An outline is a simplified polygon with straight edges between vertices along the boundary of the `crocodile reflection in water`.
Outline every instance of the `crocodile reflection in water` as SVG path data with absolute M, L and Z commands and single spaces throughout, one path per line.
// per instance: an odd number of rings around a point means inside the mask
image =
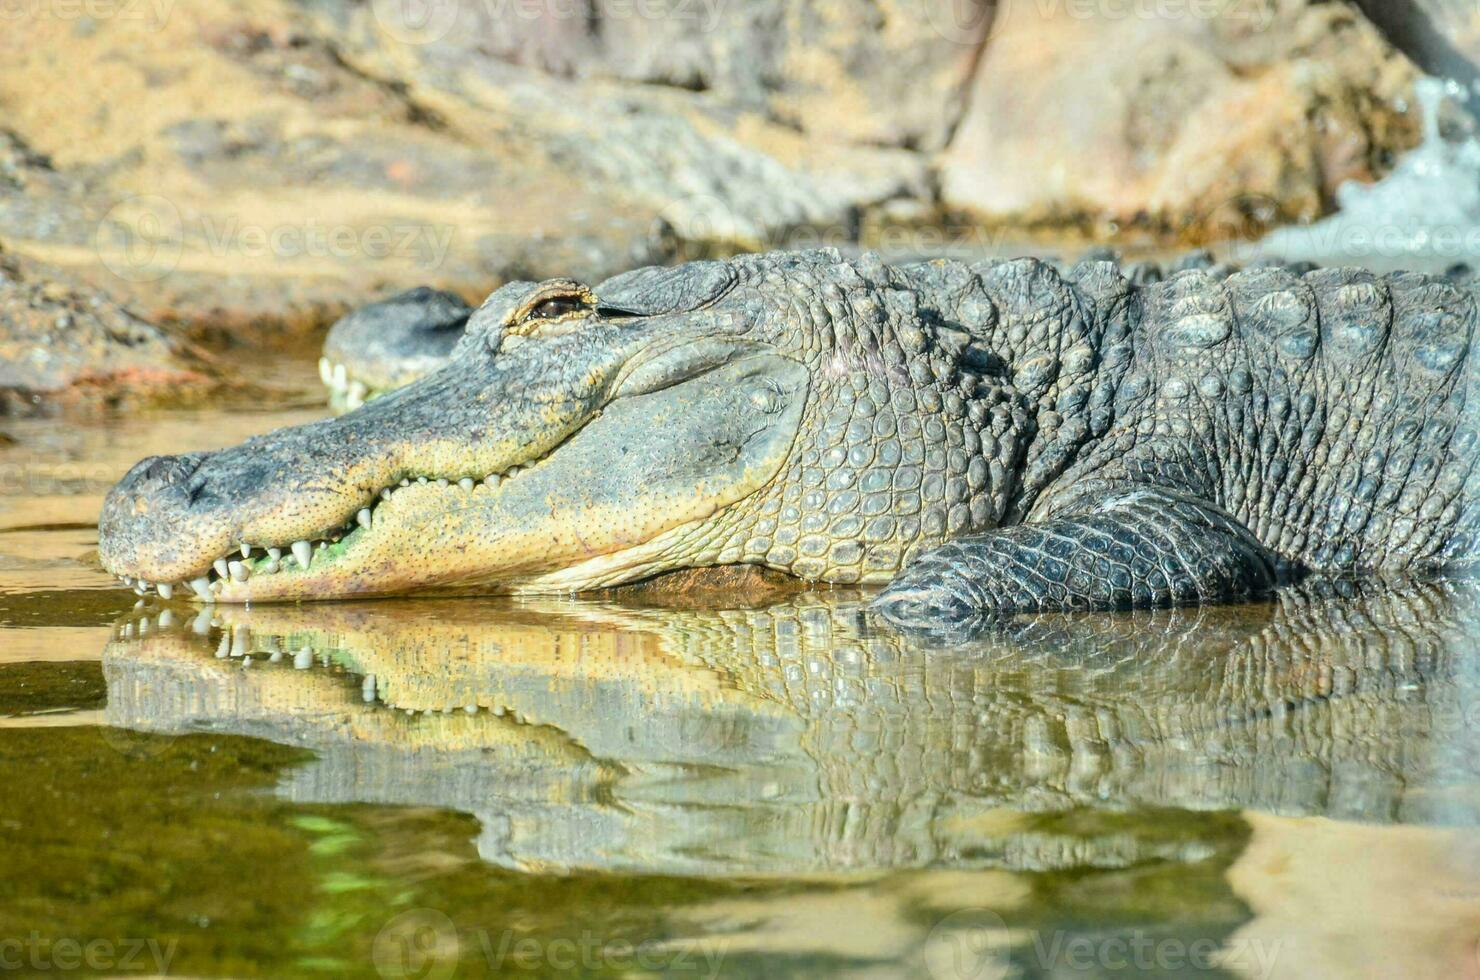
M 1369 821 L 1444 822 L 1473 819 L 1472 775 L 1456 771 L 1456 761 L 1474 758 L 1464 720 L 1474 709 L 1455 660 L 1475 631 L 1471 583 L 1381 584 L 1342 599 L 1318 584 L 1286 592 L 1268 606 L 1030 619 L 952 650 L 929 650 L 900 635 L 872 633 L 856 600 L 805 594 L 756 611 L 694 611 L 581 602 L 501 605 L 449 602 L 215 609 L 162 629 L 158 620 L 122 623 L 104 655 L 110 723 L 154 731 L 220 730 L 313 748 L 319 758 L 291 775 L 281 791 L 300 801 L 417 803 L 471 812 L 483 820 L 482 857 L 506 867 L 614 868 L 677 873 L 835 872 L 907 867 L 1056 866 L 1192 856 L 1195 844 L 1118 830 L 1088 839 L 1043 832 L 1041 817 L 1086 808 L 1248 809 Z

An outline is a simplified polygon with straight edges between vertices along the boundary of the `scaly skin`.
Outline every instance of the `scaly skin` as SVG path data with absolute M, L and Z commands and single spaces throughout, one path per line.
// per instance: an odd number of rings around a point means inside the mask
M 331 407 L 337 411 L 353 410 L 365 401 L 431 373 L 449 360 L 456 341 L 460 338 L 472 310 L 456 295 L 422 286 L 353 311 L 335 323 L 328 334 L 320 364 L 321 377 L 329 391 Z M 1127 278 L 1141 286 L 1161 281 L 1167 274 L 1200 268 L 1216 276 L 1228 276 L 1237 268 L 1218 261 L 1204 249 L 1190 252 L 1165 266 L 1155 262 L 1122 263 L 1115 251 L 1104 247 L 1087 253 L 1084 260 L 1111 260 L 1123 266 Z
M 816 582 L 890 583 L 877 604 L 893 621 L 928 625 L 1040 609 L 1145 607 L 1252 597 L 1307 572 L 1432 571 L 1474 564 L 1477 522 L 1474 297 L 1468 287 L 1412 274 L 1381 279 L 1356 270 L 1251 270 L 1222 278 L 1194 270 L 1139 288 L 1108 262 L 1083 263 L 1064 276 L 1038 260 L 889 266 L 869 254 L 851 262 L 829 251 L 771 254 L 628 273 L 590 290 L 573 283 L 511 284 L 489 297 L 445 368 L 342 418 L 282 431 L 218 453 L 144 460 L 108 496 L 100 524 L 102 561 L 111 572 L 155 582 L 190 580 L 204 597 L 240 601 L 422 592 L 564 592 L 631 581 L 676 568 L 758 563 Z M 298 542 L 309 567 L 269 553 L 213 582 L 211 564 L 245 542 L 249 554 Z M 404 486 L 376 504 L 378 490 L 421 477 L 451 481 Z M 311 558 L 310 538 L 342 538 Z

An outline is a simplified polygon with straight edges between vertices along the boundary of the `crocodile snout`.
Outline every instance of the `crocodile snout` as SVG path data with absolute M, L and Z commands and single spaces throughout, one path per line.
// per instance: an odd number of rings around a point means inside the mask
M 191 511 L 198 501 L 203 484 L 200 473 L 205 453 L 148 457 L 136 464 L 106 496 L 99 521 L 100 555 L 105 567 L 138 569 L 171 567 L 184 559 L 179 547 L 199 533 L 198 522 L 191 521 Z

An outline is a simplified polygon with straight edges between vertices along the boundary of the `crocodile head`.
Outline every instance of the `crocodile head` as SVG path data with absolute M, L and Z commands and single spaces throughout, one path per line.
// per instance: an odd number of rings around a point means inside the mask
M 445 363 L 462 336 L 472 309 L 455 294 L 422 286 L 355 310 L 334 323 L 327 336 L 319 366 L 321 378 L 329 389 L 331 406 L 340 411 L 356 409 L 365 401 L 427 375 Z
M 1009 386 L 994 383 L 994 359 L 961 330 L 926 329 L 916 294 L 872 255 L 852 263 L 825 249 L 628 272 L 593 289 L 568 280 L 509 284 L 488 297 L 443 368 L 341 417 L 277 431 L 222 451 L 145 459 L 107 496 L 100 522 L 100 560 L 114 574 L 169 596 L 184 583 L 201 596 L 231 602 L 420 593 L 563 592 L 613 585 L 680 568 L 751 563 L 832 582 L 886 582 L 915 551 L 1001 519 L 1010 489 L 988 475 L 1017 456 L 1025 418 Z

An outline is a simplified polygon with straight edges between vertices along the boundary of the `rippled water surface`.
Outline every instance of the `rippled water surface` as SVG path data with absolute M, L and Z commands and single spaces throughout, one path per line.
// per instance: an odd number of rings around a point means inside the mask
M 291 364 L 255 407 L 117 421 L 5 421 L 0 463 L 0 972 L 405 977 L 592 975 L 935 977 L 1174 975 L 1480 977 L 1480 662 L 1474 585 L 1404 583 L 1298 589 L 1257 607 L 1021 620 L 969 643 L 928 644 L 875 628 L 851 593 L 810 593 L 723 609 L 643 600 L 390 602 L 217 609 L 136 604 L 94 566 L 94 516 L 106 486 L 143 454 L 218 446 L 320 412 L 308 373 Z

